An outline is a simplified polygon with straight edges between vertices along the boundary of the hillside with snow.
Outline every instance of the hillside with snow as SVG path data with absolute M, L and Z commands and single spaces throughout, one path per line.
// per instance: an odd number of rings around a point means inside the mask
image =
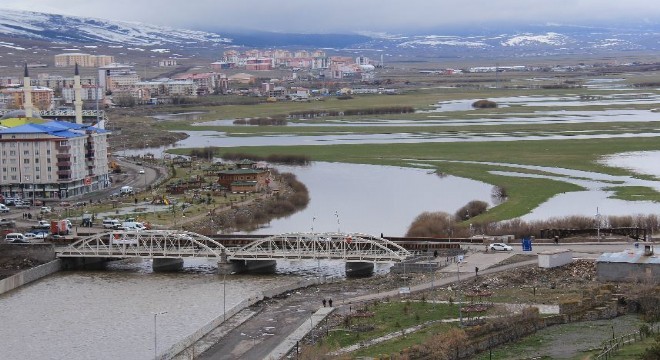
M 232 41 L 220 35 L 212 33 L 181 29 L 177 29 L 147 24 L 104 20 L 33 12 L 2 9 L 0 13 L 0 35 L 11 38 L 23 38 L 64 43 L 90 43 L 113 44 L 128 46 L 183 46 L 187 44 L 202 43 L 217 43 L 226 44 Z
M 466 28 L 459 34 L 449 35 L 441 31 L 418 34 L 392 34 L 380 32 L 367 32 L 344 34 L 294 34 L 259 32 L 227 33 L 221 35 L 216 33 L 183 29 L 176 29 L 154 25 L 31 12 L 0 9 L 0 48 L 10 54 L 31 53 L 36 55 L 46 47 L 59 51 L 87 51 L 92 47 L 98 46 L 101 52 L 120 48 L 122 53 L 139 52 L 188 56 L 218 57 L 226 47 L 267 48 L 322 48 L 331 55 L 348 53 L 378 57 L 384 54 L 389 57 L 406 58 L 473 58 L 553 56 L 558 55 L 593 55 L 636 52 L 654 52 L 660 50 L 660 29 L 625 26 L 608 28 L 593 28 L 556 25 L 537 25 L 513 30 L 495 29 L 490 30 Z

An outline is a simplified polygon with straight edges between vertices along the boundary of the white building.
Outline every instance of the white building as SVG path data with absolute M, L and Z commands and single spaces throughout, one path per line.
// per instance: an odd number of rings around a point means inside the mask
M 86 125 L 59 121 L 50 121 L 42 124 L 32 123 L 0 130 L 0 192 L 8 196 L 20 196 L 24 198 L 52 199 L 69 197 L 104 188 L 110 185 L 107 158 L 107 131 Z

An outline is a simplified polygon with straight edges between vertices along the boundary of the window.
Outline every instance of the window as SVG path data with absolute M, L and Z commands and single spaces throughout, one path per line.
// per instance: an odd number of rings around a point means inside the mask
M 51 158 L 47 158 L 47 163 L 51 164 L 49 163 L 51 163 Z
M 40 167 L 38 165 L 36 168 L 35 166 L 35 171 L 38 172 L 40 171 Z
M 60 141 L 59 144 L 61 146 L 66 146 L 68 145 L 68 141 L 64 140 L 65 141 Z
M 17 180 L 17 176 L 16 175 L 12 175 L 11 178 L 12 181 L 16 181 Z
M 23 159 L 23 164 L 29 164 L 30 163 L 30 159 Z
M 51 150 L 49 149 L 47 149 L 47 153 L 46 151 L 47 155 L 49 155 L 51 154 Z
M 12 172 L 17 172 L 17 168 L 15 167 L 11 167 L 10 170 Z
M 15 150 L 11 150 L 10 152 L 10 156 L 16 156 L 16 151 Z
M 48 166 L 47 169 L 48 172 L 51 172 L 52 171 L 52 167 Z
M 24 150 L 23 153 L 23 155 L 29 155 L 29 150 Z
M 35 163 L 39 163 L 39 158 L 35 158 L 34 161 Z

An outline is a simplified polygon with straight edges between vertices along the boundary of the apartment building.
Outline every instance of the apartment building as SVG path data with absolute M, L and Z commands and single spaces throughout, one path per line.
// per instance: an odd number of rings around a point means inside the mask
M 140 77 L 139 76 L 131 65 L 113 64 L 100 67 L 98 71 L 99 86 L 105 90 L 103 91 L 111 91 L 123 87 L 129 87 L 134 85 L 140 81 Z
M 107 131 L 87 125 L 58 121 L 51 121 L 40 124 L 30 123 L 6 129 L 0 130 L 0 192 L 6 196 L 20 196 L 26 199 L 54 199 L 65 198 L 104 188 L 110 186 L 107 158 Z
M 55 67 L 63 67 L 74 66 L 77 64 L 81 67 L 97 67 L 106 66 L 115 62 L 113 56 L 105 55 L 94 55 L 83 53 L 67 53 L 63 54 L 59 54 L 55 55 Z
M 182 74 L 175 77 L 174 80 L 190 80 L 197 86 L 196 91 L 197 95 L 200 96 L 207 95 L 216 91 L 226 91 L 228 84 L 227 75 L 213 72 L 214 73 L 198 73 Z
M 177 59 L 162 59 L 160 60 L 159 61 L 159 67 L 174 67 L 178 66 L 178 62 Z
M 31 79 L 31 84 L 34 86 L 40 86 L 47 87 L 53 89 L 60 89 L 73 86 L 75 81 L 74 77 L 68 77 L 51 75 L 46 73 L 42 73 L 37 75 L 36 79 L 34 78 Z M 89 85 L 96 84 L 97 81 L 95 77 L 89 76 L 80 76 L 80 80 L 82 85 Z
M 40 110 L 51 110 L 53 107 L 54 92 L 52 88 L 38 87 L 31 87 L 31 94 L 32 104 Z M 9 109 L 10 108 L 19 109 L 24 107 L 25 99 L 25 93 L 23 88 L 6 88 L 0 90 L 0 94 L 2 94 L 2 99 L 0 102 L 4 103 L 4 107 Z
M 104 90 L 100 86 L 87 84 L 81 84 L 81 101 L 89 101 L 104 100 Z M 72 104 L 75 99 L 75 90 L 73 85 L 61 88 L 61 96 L 65 104 Z

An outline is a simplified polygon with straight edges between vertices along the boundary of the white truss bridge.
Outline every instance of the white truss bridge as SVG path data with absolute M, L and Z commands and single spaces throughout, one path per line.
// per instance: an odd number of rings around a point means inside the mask
M 388 240 L 366 234 L 326 233 L 289 233 L 257 239 L 240 248 L 227 248 L 211 238 L 192 232 L 172 230 L 148 230 L 146 231 L 110 231 L 83 238 L 63 248 L 56 250 L 58 258 L 94 257 L 99 258 L 215 258 L 220 261 L 235 260 L 320 259 L 335 259 L 350 262 L 398 262 L 410 257 L 411 253 L 402 247 Z

